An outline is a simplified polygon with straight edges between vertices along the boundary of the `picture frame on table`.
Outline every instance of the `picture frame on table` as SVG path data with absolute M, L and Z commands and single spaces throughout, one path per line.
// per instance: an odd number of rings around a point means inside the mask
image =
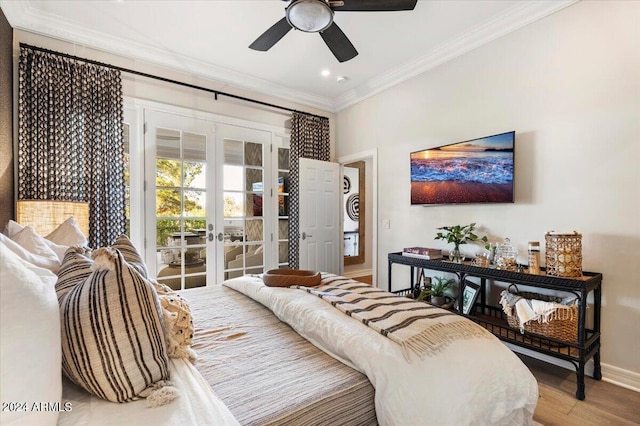
M 469 315 L 471 311 L 477 300 L 480 290 L 480 285 L 479 285 L 465 279 L 464 285 L 465 283 L 464 290 L 462 296 L 462 314 Z

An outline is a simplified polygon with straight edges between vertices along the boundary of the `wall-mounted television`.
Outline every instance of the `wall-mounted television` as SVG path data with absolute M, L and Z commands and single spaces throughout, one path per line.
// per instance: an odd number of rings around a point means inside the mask
M 431 205 L 481 203 L 514 203 L 514 153 L 515 131 L 503 133 L 414 152 L 410 154 L 411 178 L 411 205 Z

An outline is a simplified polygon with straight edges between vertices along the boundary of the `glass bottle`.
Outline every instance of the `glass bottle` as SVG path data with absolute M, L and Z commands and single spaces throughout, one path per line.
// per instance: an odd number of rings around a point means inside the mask
M 539 242 L 535 241 L 528 242 L 528 254 L 529 274 L 540 274 L 540 247 Z
M 497 241 L 496 243 L 489 243 L 489 252 L 488 256 L 489 266 L 492 267 L 496 267 L 495 263 L 496 253 L 498 245 Z
M 496 268 L 499 269 L 512 271 L 516 271 L 517 264 L 516 260 L 517 256 L 517 252 L 516 248 L 512 246 L 509 238 L 505 238 L 504 242 L 498 246 L 496 254 Z

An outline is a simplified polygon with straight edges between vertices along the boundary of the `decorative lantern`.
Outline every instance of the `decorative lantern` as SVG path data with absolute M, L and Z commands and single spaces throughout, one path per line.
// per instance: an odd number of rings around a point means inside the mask
M 575 231 L 572 233 L 559 233 L 554 231 L 550 231 L 545 235 L 546 247 L 546 271 L 547 275 L 563 277 L 582 277 L 582 235 Z

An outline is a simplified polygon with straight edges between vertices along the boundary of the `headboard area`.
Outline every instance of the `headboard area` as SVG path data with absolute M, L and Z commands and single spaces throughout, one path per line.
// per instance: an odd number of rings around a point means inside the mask
M 13 96 L 13 77 L 12 56 L 13 30 L 0 9 L 0 99 L 3 99 L 0 103 L 0 231 L 8 221 L 15 218 L 14 204 L 14 168 L 13 145 L 13 120 L 12 116 Z

